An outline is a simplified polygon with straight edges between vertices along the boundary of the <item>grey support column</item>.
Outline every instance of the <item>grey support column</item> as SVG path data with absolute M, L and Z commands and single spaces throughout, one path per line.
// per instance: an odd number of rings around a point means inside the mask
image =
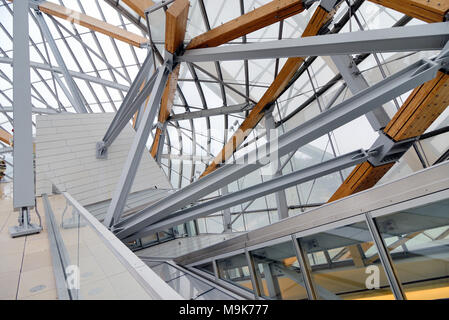
M 276 205 L 278 210 L 278 214 L 279 220 L 283 219 L 288 218 L 288 206 L 286 197 L 284 189 L 275 193 Z M 272 112 L 267 112 L 265 116 L 265 125 L 267 132 L 267 140 L 269 141 L 274 138 L 273 134 L 276 133 L 275 123 Z M 282 176 L 282 169 L 280 163 L 280 157 L 278 157 L 276 162 L 271 164 L 275 166 L 275 172 L 273 178 Z
M 142 121 L 137 131 L 130 150 L 118 183 L 113 195 L 112 200 L 104 220 L 104 224 L 108 227 L 110 227 L 119 220 L 124 208 L 136 174 L 137 170 L 142 158 L 145 147 L 147 141 L 156 116 L 161 99 L 169 74 L 168 70 L 165 65 L 158 68 L 158 72 L 150 98 L 149 103 L 142 117 Z
M 13 29 L 13 109 L 14 119 L 13 123 L 14 131 L 14 138 L 13 157 L 14 161 L 13 194 L 13 205 L 15 209 L 19 210 L 19 225 L 10 228 L 9 231 L 12 237 L 16 237 L 40 232 L 42 228 L 30 223 L 30 209 L 35 206 L 33 152 L 32 121 L 31 88 L 30 69 L 29 39 L 28 1 L 15 1 L 14 6 Z
M 228 207 L 223 210 L 223 222 L 224 232 L 230 232 L 232 231 L 231 214 L 230 208 Z M 221 189 L 221 194 L 224 195 L 228 194 L 228 187 L 227 185 L 222 188 Z

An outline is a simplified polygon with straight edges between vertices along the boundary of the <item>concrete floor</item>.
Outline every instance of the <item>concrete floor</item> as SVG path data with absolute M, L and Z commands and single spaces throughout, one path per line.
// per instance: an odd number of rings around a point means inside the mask
M 0 183 L 0 300 L 7 300 L 16 299 L 20 300 L 37 299 L 42 299 L 53 300 L 57 299 L 56 285 L 53 273 L 53 269 L 49 246 L 48 235 L 45 226 L 45 217 L 43 205 L 40 199 L 38 201 L 38 210 L 41 215 L 44 230 L 38 234 L 11 239 L 8 228 L 17 224 L 18 213 L 13 211 L 12 192 L 12 183 Z M 30 213 L 32 222 L 38 224 L 39 221 L 34 210 Z

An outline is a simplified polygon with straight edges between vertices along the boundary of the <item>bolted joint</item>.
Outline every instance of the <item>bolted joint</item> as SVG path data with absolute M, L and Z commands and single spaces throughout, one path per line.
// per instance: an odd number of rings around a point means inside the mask
M 170 71 L 168 72 L 173 72 L 173 70 L 177 67 L 180 62 L 178 58 L 177 59 L 178 55 L 176 52 L 173 54 L 170 52 L 166 50 L 164 56 L 164 63 L 167 68 Z
M 370 150 L 371 157 L 367 160 L 374 166 L 378 166 L 383 165 L 389 163 L 395 162 L 401 158 L 408 149 L 409 149 L 416 139 L 415 138 L 407 139 L 399 141 L 395 141 L 383 132 L 381 130 L 379 137 L 375 142 Z
M 100 141 L 96 143 L 96 158 L 99 159 L 107 159 L 107 151 L 108 149 L 104 142 L 105 141 Z

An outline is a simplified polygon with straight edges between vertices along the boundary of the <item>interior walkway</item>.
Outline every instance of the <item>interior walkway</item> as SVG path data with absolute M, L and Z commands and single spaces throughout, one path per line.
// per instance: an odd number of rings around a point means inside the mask
M 53 273 L 53 269 L 49 246 L 48 235 L 45 226 L 45 212 L 40 198 L 38 198 L 38 211 L 41 215 L 42 223 L 45 229 L 38 234 L 11 239 L 8 228 L 17 224 L 18 213 L 13 211 L 12 187 L 12 183 L 0 183 L 0 253 L 1 257 L 0 268 L 0 300 L 13 299 L 23 300 L 34 299 L 43 299 L 52 300 L 57 299 L 56 284 Z M 39 221 L 34 210 L 30 213 L 32 222 L 38 224 Z

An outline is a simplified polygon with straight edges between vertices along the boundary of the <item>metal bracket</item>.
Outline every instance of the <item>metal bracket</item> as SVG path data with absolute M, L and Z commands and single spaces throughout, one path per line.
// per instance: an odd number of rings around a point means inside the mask
M 318 1 L 319 0 L 303 0 L 303 4 L 304 8 L 309 9 L 314 3 Z
M 337 4 L 341 0 L 321 0 L 320 5 L 320 6 L 328 12 L 332 11 Z
M 375 142 L 369 152 L 376 152 L 371 154 L 368 160 L 372 165 L 377 166 L 383 165 L 389 163 L 395 162 L 400 159 L 403 155 L 411 146 L 416 139 L 416 138 L 407 139 L 399 141 L 395 141 L 383 132 L 380 132 L 379 138 Z
M 108 148 L 105 145 L 104 141 L 100 141 L 96 143 L 96 158 L 99 159 L 107 159 L 107 157 L 108 151 L 107 153 Z
M 163 0 L 159 3 L 157 3 L 151 6 L 144 10 L 145 15 L 146 14 L 149 14 L 162 8 L 172 3 L 175 0 Z

